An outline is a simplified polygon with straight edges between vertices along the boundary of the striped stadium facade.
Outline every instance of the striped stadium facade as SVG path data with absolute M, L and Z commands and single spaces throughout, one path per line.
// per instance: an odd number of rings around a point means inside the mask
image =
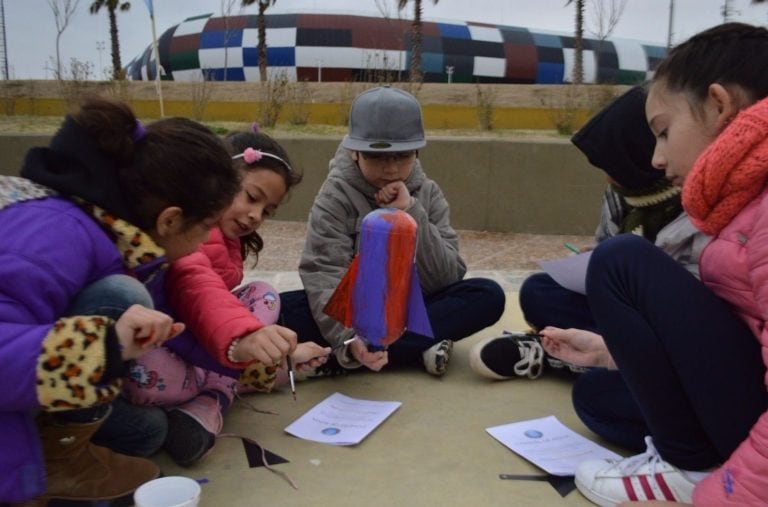
M 271 78 L 284 75 L 291 81 L 357 81 L 408 80 L 411 21 L 354 15 L 320 14 L 266 14 L 266 27 L 268 74 Z M 460 82 L 539 84 L 560 84 L 571 81 L 574 59 L 574 38 L 570 34 L 517 27 L 468 22 L 443 22 L 423 21 L 422 63 L 425 82 Z M 209 14 L 189 18 L 164 32 L 157 41 L 165 79 L 181 81 L 212 80 L 259 81 L 257 15 L 218 17 Z M 647 79 L 666 53 L 665 47 L 634 40 L 611 38 L 602 41 L 585 37 L 583 55 L 584 83 L 636 84 Z M 155 64 L 150 46 L 126 67 L 127 75 L 134 80 L 155 79 Z

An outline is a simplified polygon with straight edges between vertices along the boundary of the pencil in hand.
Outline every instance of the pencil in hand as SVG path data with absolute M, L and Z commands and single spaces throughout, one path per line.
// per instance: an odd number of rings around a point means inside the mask
M 333 352 L 342 348 L 348 345 L 357 339 L 356 335 L 355 337 L 346 340 L 336 345 L 331 348 L 331 352 Z
M 294 402 L 296 399 L 295 379 L 294 370 L 292 360 L 290 355 L 286 356 L 288 372 L 291 390 Z

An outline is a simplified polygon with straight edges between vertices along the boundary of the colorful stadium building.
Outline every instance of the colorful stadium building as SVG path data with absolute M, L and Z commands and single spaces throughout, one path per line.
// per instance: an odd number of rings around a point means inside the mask
M 354 15 L 318 14 L 265 14 L 268 70 L 269 77 L 284 75 L 292 81 L 403 81 L 408 79 L 411 21 Z M 573 35 L 565 33 L 482 23 L 423 21 L 422 68 L 425 82 L 459 82 L 543 84 L 560 84 L 571 80 L 575 52 Z M 161 65 L 165 72 L 164 79 L 183 81 L 203 80 L 259 81 L 257 15 L 214 17 L 209 14 L 187 19 L 164 32 L 158 40 Z M 583 57 L 584 83 L 635 84 L 646 80 L 666 53 L 665 47 L 635 40 L 612 38 L 602 40 L 585 37 Z M 154 79 L 155 66 L 151 45 L 126 67 L 127 75 L 134 80 Z

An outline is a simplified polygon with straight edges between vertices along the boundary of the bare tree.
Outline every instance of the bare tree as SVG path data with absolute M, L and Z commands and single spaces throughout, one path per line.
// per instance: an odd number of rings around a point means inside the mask
M 627 0 L 592 0 L 591 2 L 593 9 L 593 19 L 595 26 L 594 30 L 589 30 L 598 41 L 598 45 L 595 54 L 595 66 L 599 73 L 599 64 L 600 56 L 605 40 L 612 34 L 622 15 L 627 4 Z
M 387 19 L 391 19 L 392 15 L 391 14 L 391 4 L 386 0 L 373 0 L 376 6 L 383 18 Z
M 595 26 L 594 30 L 589 30 L 593 35 L 600 40 L 605 40 L 610 36 L 618 23 L 626 7 L 627 0 L 592 0 L 593 12 L 593 21 Z
M 400 15 L 401 11 L 399 8 L 395 9 L 393 14 L 392 6 L 399 6 L 399 0 L 374 0 L 375 3 L 383 19 L 390 23 L 394 18 L 398 22 L 402 20 Z M 401 82 L 402 76 L 403 60 L 402 53 L 401 51 L 399 59 L 395 64 L 397 67 L 397 73 L 396 80 Z M 404 36 L 400 35 L 398 39 L 402 46 L 404 46 Z M 375 47 L 377 41 L 372 41 Z
M 221 0 L 221 9 L 224 26 L 224 68 L 223 81 L 228 81 L 228 51 L 229 43 L 235 32 L 230 28 L 230 18 L 235 4 L 238 0 Z
M 61 59 L 60 50 L 60 40 L 79 4 L 79 0 L 47 0 L 54 16 L 57 33 L 56 40 L 56 79 L 62 79 Z

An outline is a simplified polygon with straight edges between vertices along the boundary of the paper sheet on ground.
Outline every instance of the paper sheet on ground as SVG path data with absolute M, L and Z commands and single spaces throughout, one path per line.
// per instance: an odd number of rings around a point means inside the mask
M 401 406 L 401 402 L 393 401 L 374 401 L 354 399 L 338 393 L 334 393 L 311 409 L 287 427 L 285 431 L 300 438 L 317 442 L 335 445 L 355 445 L 361 441 L 396 410 Z
M 592 251 L 588 251 L 562 258 L 538 262 L 540 267 L 556 281 L 560 285 L 572 291 L 582 294 L 586 294 L 585 281 L 587 268 Z
M 597 459 L 621 459 L 620 455 L 600 446 L 563 425 L 554 415 L 542 418 L 529 420 L 492 427 L 485 429 L 488 433 L 510 449 L 552 475 L 567 476 L 574 475 L 577 467 L 582 461 Z

